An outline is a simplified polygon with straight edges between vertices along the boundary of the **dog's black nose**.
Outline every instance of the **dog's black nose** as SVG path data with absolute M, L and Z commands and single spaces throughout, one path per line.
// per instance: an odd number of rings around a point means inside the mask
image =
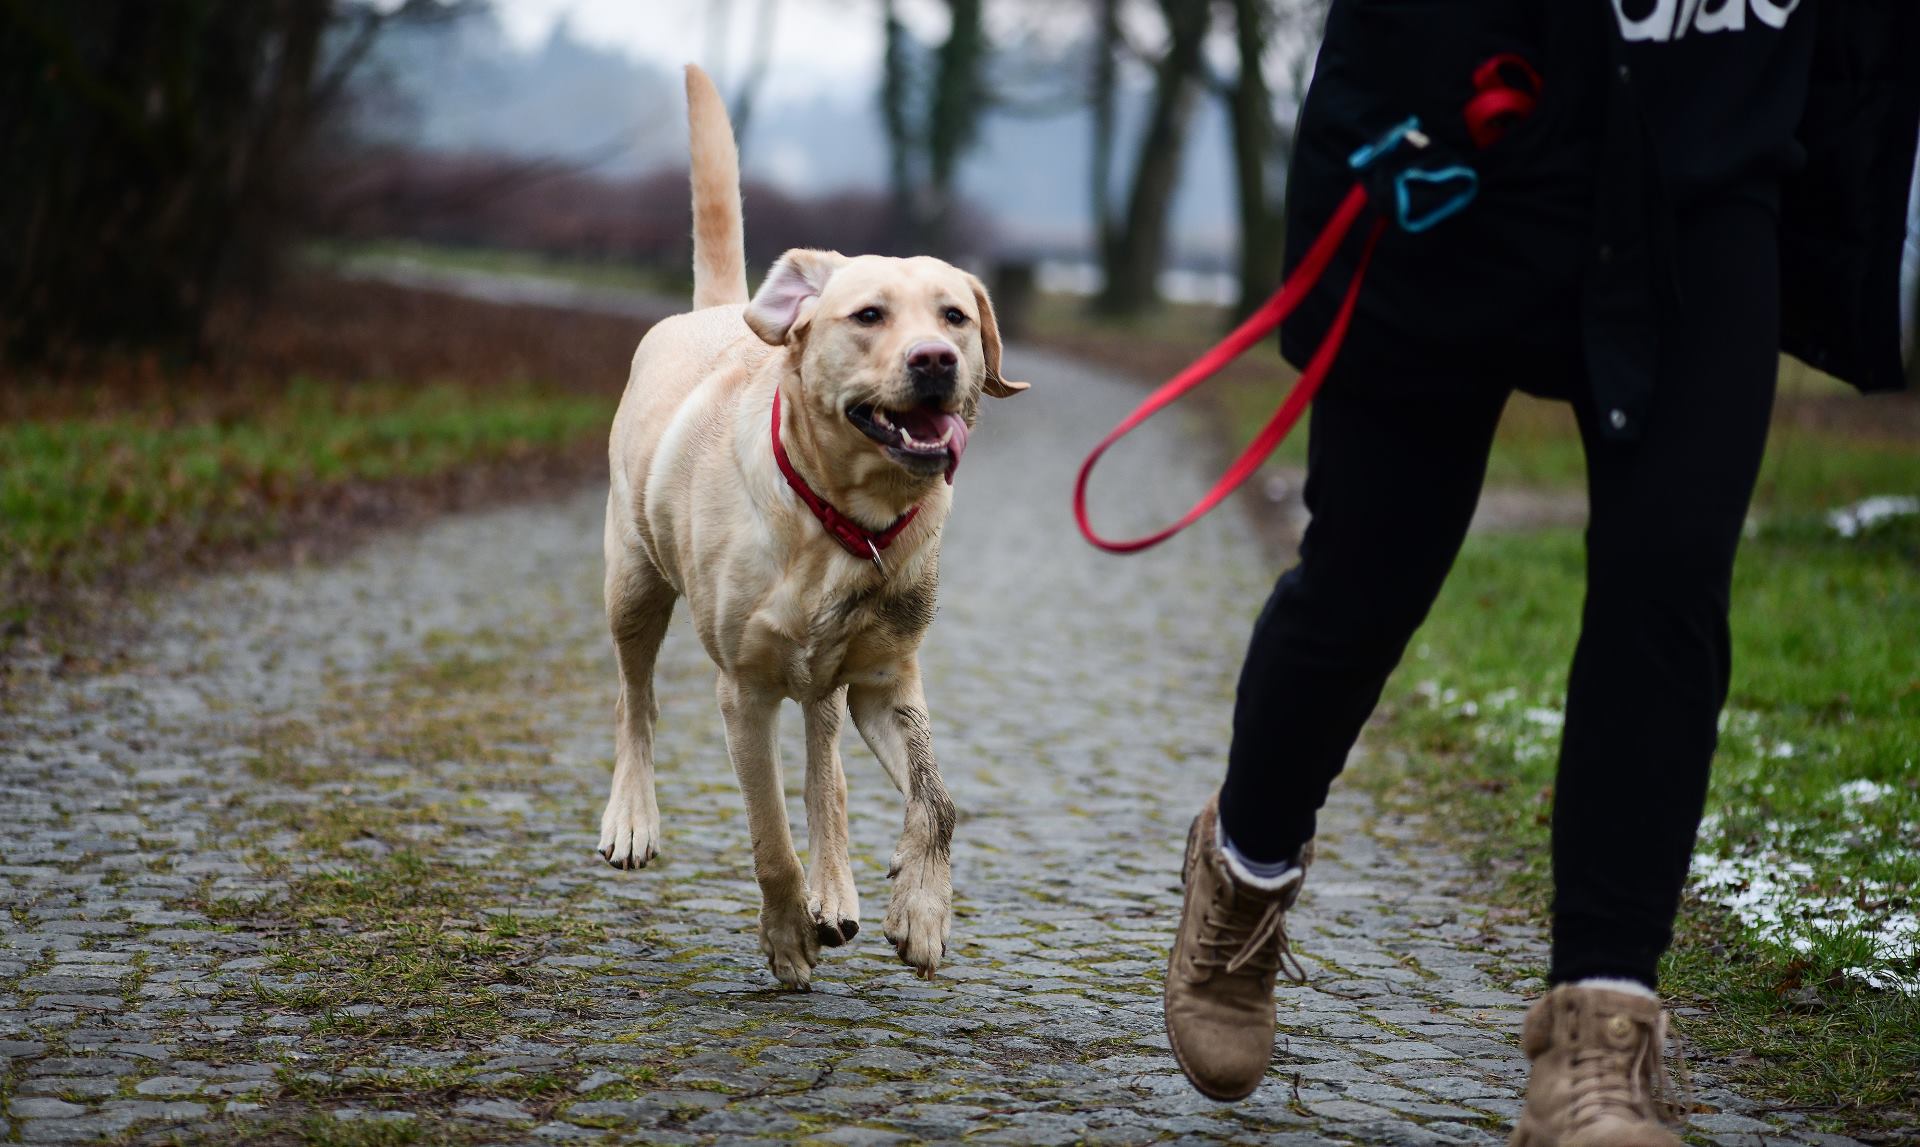
M 958 360 L 957 352 L 950 344 L 937 341 L 926 341 L 914 345 L 908 352 L 907 361 L 909 369 L 914 374 L 952 380 L 956 373 Z
M 943 403 L 951 398 L 957 383 L 958 352 L 949 344 L 936 340 L 928 340 L 913 345 L 907 352 L 908 375 L 915 400 L 924 403 Z

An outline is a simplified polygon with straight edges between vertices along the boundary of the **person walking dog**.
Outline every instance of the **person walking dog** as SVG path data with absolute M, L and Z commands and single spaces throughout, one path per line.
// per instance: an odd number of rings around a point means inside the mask
M 1165 983 L 1165 1017 L 1173 1054 L 1198 1090 L 1223 1101 L 1251 1094 L 1272 1060 L 1275 977 L 1302 978 L 1285 929 L 1310 867 L 1316 813 L 1455 557 L 1475 508 L 1500 412 L 1514 389 L 1570 401 L 1586 448 L 1590 496 L 1587 597 L 1570 676 L 1554 809 L 1551 989 L 1528 1010 L 1522 1039 L 1533 1075 L 1512 1143 L 1529 1147 L 1678 1147 L 1657 1111 L 1666 1020 L 1655 981 L 1690 863 L 1730 673 L 1728 614 L 1732 565 L 1764 448 L 1781 348 L 1865 390 L 1901 387 L 1898 278 L 1920 111 L 1920 7 L 1907 0 L 1334 0 L 1301 118 L 1289 188 L 1288 263 L 1294 266 L 1354 181 L 1352 155 L 1412 113 L 1436 143 L 1473 157 L 1480 193 L 1468 208 L 1432 230 L 1385 229 L 1341 351 L 1313 410 L 1305 500 L 1311 514 L 1297 565 L 1282 576 L 1257 621 L 1240 677 L 1226 781 L 1193 822 L 1185 858 L 1185 901 Z M 1537 107 L 1492 146 L 1475 152 L 1460 119 L 1477 63 L 1505 53 L 1525 58 L 1540 78 Z M 1285 357 L 1303 365 L 1333 325 L 1338 289 L 1322 289 L 1281 328 Z M 1348 244 L 1325 278 L 1347 283 L 1359 258 Z

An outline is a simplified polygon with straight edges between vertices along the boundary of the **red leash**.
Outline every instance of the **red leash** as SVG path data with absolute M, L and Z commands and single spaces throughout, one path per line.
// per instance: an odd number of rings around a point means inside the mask
M 1151 394 L 1095 446 L 1081 466 L 1074 486 L 1073 509 L 1079 529 L 1090 543 L 1110 553 L 1127 554 L 1147 549 L 1177 534 L 1211 511 L 1260 467 L 1296 425 L 1324 381 L 1341 349 L 1374 249 L 1389 220 L 1384 212 L 1368 229 L 1351 282 L 1324 339 L 1272 417 L 1206 494 L 1176 522 L 1154 533 L 1130 539 L 1106 539 L 1094 531 L 1086 506 L 1086 490 L 1093 467 L 1110 447 L 1148 419 L 1214 375 L 1279 326 L 1311 292 L 1369 204 L 1369 189 L 1363 180 L 1354 185 L 1290 277 L 1255 313 L 1213 348 Z M 1475 93 L 1463 113 L 1475 145 L 1486 148 L 1537 106 L 1541 79 L 1529 63 L 1518 55 L 1500 54 L 1483 63 L 1474 74 Z M 1477 189 L 1477 175 L 1469 168 L 1455 165 L 1433 170 L 1405 168 L 1394 182 L 1396 218 L 1409 233 L 1423 231 L 1463 208 Z M 1355 153 L 1350 165 L 1361 171 L 1405 141 L 1424 149 L 1429 143 L 1411 118 L 1375 143 Z M 1460 180 L 1465 190 L 1438 208 L 1416 215 L 1411 212 L 1409 183 L 1435 184 Z
M 1082 534 L 1095 546 L 1116 554 L 1134 553 L 1158 544 L 1202 518 L 1258 469 L 1295 425 L 1322 383 L 1340 348 L 1373 250 L 1387 221 L 1375 220 L 1367 236 L 1356 272 L 1327 336 L 1272 418 L 1208 492 L 1180 520 L 1152 534 L 1125 540 L 1106 539 L 1093 531 L 1086 505 L 1086 490 L 1092 468 L 1105 451 L 1140 424 L 1217 373 L 1277 327 L 1317 284 L 1330 260 L 1364 210 L 1368 199 L 1365 187 L 1355 185 L 1287 283 L 1229 336 L 1152 394 L 1093 449 L 1079 471 L 1073 495 L 1074 513 Z

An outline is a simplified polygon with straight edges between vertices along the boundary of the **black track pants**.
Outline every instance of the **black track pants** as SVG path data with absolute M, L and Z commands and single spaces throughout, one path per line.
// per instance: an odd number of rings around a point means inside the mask
M 1588 469 L 1587 593 L 1567 701 L 1553 825 L 1554 904 L 1552 981 L 1617 975 L 1652 984 L 1687 874 L 1729 680 L 1728 609 L 1732 564 L 1762 455 L 1774 392 L 1779 325 L 1776 223 L 1763 207 L 1739 202 L 1683 218 L 1676 246 L 1682 305 L 1663 325 L 1654 404 L 1640 442 L 1604 444 L 1583 401 L 1578 403 Z M 1329 379 L 1313 410 L 1305 498 L 1312 515 L 1297 566 L 1283 575 L 1258 619 L 1239 682 L 1232 747 L 1220 808 L 1227 833 L 1239 850 L 1258 861 L 1288 858 L 1314 833 L 1315 817 L 1389 676 L 1439 590 L 1472 518 L 1496 425 L 1510 391 L 1455 361 L 1421 376 L 1346 368 Z

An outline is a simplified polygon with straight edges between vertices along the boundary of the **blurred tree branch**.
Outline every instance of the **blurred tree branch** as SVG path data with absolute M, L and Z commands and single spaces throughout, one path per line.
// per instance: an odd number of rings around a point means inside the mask
M 983 21 L 983 0 L 945 0 L 951 22 L 946 40 L 931 52 L 931 87 L 913 84 L 916 44 L 899 18 L 895 0 L 882 0 L 885 41 L 881 93 L 882 114 L 887 133 L 897 223 L 906 231 L 899 244 L 938 254 L 953 254 L 954 185 L 961 160 L 977 140 L 979 119 L 988 101 L 981 77 L 989 51 Z
M 302 190 L 295 171 L 317 120 L 332 108 L 383 27 L 398 19 L 447 19 L 479 0 L 411 0 L 385 12 L 361 0 L 66 0 L 58 5 L 0 0 L 0 151 L 9 157 L 15 175 L 0 186 L 0 347 L 17 360 L 116 347 L 196 355 L 214 293 L 238 277 L 257 287 Z
M 757 100 L 771 67 L 771 54 L 777 26 L 778 0 L 761 0 L 756 15 L 753 44 L 746 71 L 736 91 L 730 114 L 737 144 L 743 155 Z
M 0 0 L 8 22 L 32 41 L 45 61 L 45 79 L 66 88 L 103 116 L 124 135 L 152 157 L 158 158 L 159 142 L 143 121 L 137 105 L 123 92 L 115 90 L 100 79 L 96 71 L 86 66 L 68 30 L 58 26 L 49 9 L 30 0 Z
M 358 25 L 351 40 L 341 52 L 328 72 L 314 83 L 308 105 L 314 109 L 322 109 L 332 106 L 339 96 L 349 78 L 358 68 L 377 41 L 378 35 L 389 19 L 389 15 L 367 5 L 358 9 Z

